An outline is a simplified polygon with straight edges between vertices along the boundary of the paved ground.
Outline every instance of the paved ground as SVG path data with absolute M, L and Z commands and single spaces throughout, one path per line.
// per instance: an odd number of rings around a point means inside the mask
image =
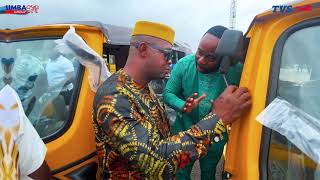
M 199 161 L 196 161 L 193 167 L 191 174 L 191 179 L 194 180 L 200 180 L 201 176 L 200 175 L 200 168 Z M 217 166 L 216 176 L 216 180 L 222 180 L 222 175 L 221 177 L 223 170 L 223 158 L 221 158 Z

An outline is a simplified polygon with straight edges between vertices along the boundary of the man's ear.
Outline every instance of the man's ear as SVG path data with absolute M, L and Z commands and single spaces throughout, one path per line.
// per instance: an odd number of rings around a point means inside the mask
M 141 43 L 138 48 L 138 49 L 140 56 L 145 57 L 147 56 L 147 50 L 148 48 L 146 44 L 145 43 Z

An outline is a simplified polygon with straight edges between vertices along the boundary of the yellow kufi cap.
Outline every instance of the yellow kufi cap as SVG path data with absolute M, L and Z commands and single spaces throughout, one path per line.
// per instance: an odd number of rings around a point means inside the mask
M 175 32 L 172 28 L 164 24 L 152 22 L 144 21 L 138 21 L 136 23 L 132 33 L 132 36 L 137 35 L 145 35 L 155 37 L 167 41 L 173 45 L 174 44 L 174 40 Z

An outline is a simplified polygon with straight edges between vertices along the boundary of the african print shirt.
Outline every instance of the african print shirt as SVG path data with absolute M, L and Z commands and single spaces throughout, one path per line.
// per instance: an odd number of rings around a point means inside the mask
M 96 143 L 99 162 L 98 177 L 103 177 L 103 179 L 174 179 L 175 172 L 189 163 L 193 162 L 206 154 L 209 146 L 214 143 L 213 139 L 222 136 L 222 132 L 226 131 L 225 127 L 216 115 L 210 113 L 200 121 L 189 129 L 174 136 L 170 136 L 169 123 L 162 105 L 150 90 L 148 86 L 142 87 L 135 83 L 131 77 L 121 70 L 109 77 L 98 90 L 94 101 L 93 114 L 93 123 L 96 135 Z

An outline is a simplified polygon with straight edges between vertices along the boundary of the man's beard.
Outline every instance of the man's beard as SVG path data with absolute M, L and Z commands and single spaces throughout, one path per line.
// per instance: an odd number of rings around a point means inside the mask
M 213 69 L 209 69 L 201 67 L 202 71 L 201 73 L 207 74 L 206 73 L 218 72 L 219 68 L 219 65 L 218 65 Z
M 207 73 L 218 72 L 220 65 L 221 61 L 219 61 L 219 62 L 213 69 L 209 69 L 205 67 L 201 66 L 200 66 L 203 72 L 202 73 L 206 74 Z M 199 66 L 197 62 L 196 60 L 196 66 Z

